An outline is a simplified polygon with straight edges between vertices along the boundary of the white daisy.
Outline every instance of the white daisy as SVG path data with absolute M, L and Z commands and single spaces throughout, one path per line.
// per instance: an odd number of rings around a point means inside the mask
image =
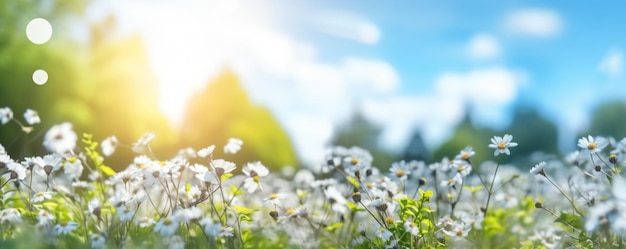
M 491 139 L 491 144 L 487 147 L 495 149 L 494 153 L 494 157 L 500 154 L 505 154 L 510 155 L 510 151 L 509 148 L 518 146 L 518 144 L 514 142 L 512 142 L 513 136 L 506 133 L 503 137 L 495 136 Z
M 224 153 L 229 154 L 236 154 L 241 148 L 243 144 L 243 142 L 241 139 L 235 138 L 230 138 L 227 144 L 227 145 L 224 146 Z
M 63 154 L 67 153 L 71 151 L 76 147 L 77 137 L 76 133 L 72 129 L 72 124 L 67 122 L 57 125 L 50 128 L 45 135 L 43 145 L 46 149 L 52 152 L 59 154 Z

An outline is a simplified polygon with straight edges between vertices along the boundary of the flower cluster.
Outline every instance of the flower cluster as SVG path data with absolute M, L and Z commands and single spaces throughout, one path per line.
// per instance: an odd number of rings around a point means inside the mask
M 240 165 L 214 156 L 216 144 L 198 149 L 186 148 L 170 159 L 157 159 L 149 147 L 156 134 L 148 133 L 130 145 L 117 148 L 122 142 L 114 136 L 106 138 L 99 145 L 88 133 L 79 138 L 68 122 L 50 128 L 45 135 L 43 145 L 50 153 L 46 155 L 15 158 L 0 145 L 0 242 L 20 241 L 28 236 L 42 247 L 121 248 L 125 247 L 210 248 L 282 247 L 307 248 L 538 248 L 573 247 L 596 248 L 618 247 L 626 242 L 626 182 L 620 174 L 626 162 L 626 140 L 586 136 L 578 141 L 579 149 L 562 160 L 547 157 L 522 165 L 503 165 L 493 161 L 475 162 L 475 151 L 491 148 L 498 162 L 516 146 L 512 135 L 494 136 L 489 144 L 463 148 L 459 153 L 432 163 L 421 161 L 399 161 L 385 167 L 376 167 L 371 153 L 358 147 L 334 147 L 314 166 L 278 174 L 272 172 L 261 162 L 250 162 Z M 138 153 L 126 168 L 117 172 L 105 164 L 105 157 L 125 147 Z M 10 108 L 0 108 L 0 121 L 4 126 L 14 119 L 24 133 L 32 131 L 14 118 Z M 242 140 L 234 138 L 225 143 L 223 150 L 226 154 L 235 154 L 246 149 Z M 29 126 L 40 122 L 36 112 L 31 110 L 23 115 Z

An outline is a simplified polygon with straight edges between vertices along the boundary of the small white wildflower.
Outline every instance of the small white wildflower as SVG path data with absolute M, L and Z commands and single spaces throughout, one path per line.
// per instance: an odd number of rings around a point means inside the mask
M 383 242 L 385 242 L 389 241 L 389 240 L 393 234 L 387 229 L 383 227 L 380 227 L 376 234 Z
M 531 168 L 530 173 L 536 175 L 541 175 L 545 176 L 545 169 L 546 163 L 547 162 L 543 161 L 536 164 L 536 165 Z
M 139 137 L 138 141 L 132 144 L 132 150 L 137 153 L 142 153 L 146 152 L 146 146 L 147 148 L 149 142 L 153 140 L 155 138 L 155 134 L 151 132 L 149 132 L 145 134 L 140 138 Z
M 390 178 L 397 181 L 405 181 L 407 178 L 411 173 L 409 168 L 405 161 L 399 161 L 401 162 L 396 162 L 392 163 L 392 165 L 390 169 L 389 178 Z
M 156 223 L 153 218 L 148 217 L 144 217 L 140 219 L 138 219 L 136 220 L 136 224 L 143 228 L 149 226 L 156 224 Z
M 220 178 L 223 174 L 233 172 L 236 168 L 236 164 L 222 159 L 216 159 L 218 160 L 211 161 L 210 165 L 213 169 L 215 173 Z
M 227 145 L 224 146 L 224 153 L 229 154 L 236 154 L 241 148 L 243 144 L 243 142 L 241 139 L 235 138 L 230 138 L 227 144 Z
M 3 126 L 4 125 L 10 121 L 12 118 L 13 120 L 13 114 L 12 110 L 8 107 L 2 107 L 4 108 L 0 108 L 0 122 Z
M 518 144 L 514 142 L 512 142 L 513 136 L 506 133 L 503 137 L 495 136 L 491 139 L 491 144 L 487 147 L 495 149 L 494 154 L 494 156 L 498 156 L 500 154 L 505 154 L 510 155 L 510 151 L 509 148 L 518 146 Z
M 159 220 L 156 224 L 154 228 L 154 232 L 158 232 L 159 233 L 163 236 L 172 236 L 176 231 L 179 225 L 179 222 L 173 217 L 164 217 Z
M 406 221 L 404 224 L 405 231 L 406 231 L 413 235 L 413 236 L 417 236 L 419 232 L 419 229 L 415 223 L 411 221 Z
M 71 151 L 76 147 L 77 137 L 76 133 L 72 129 L 72 124 L 67 122 L 57 125 L 50 128 L 45 135 L 43 145 L 46 149 L 52 152 L 59 154 L 64 154 Z
M 22 218 L 20 212 L 15 208 L 7 208 L 0 211 L 0 224 L 4 224 L 5 222 L 7 223 L 18 224 L 22 223 Z
M 57 234 L 57 235 L 68 234 L 75 230 L 79 227 L 79 224 L 73 221 L 64 221 L 54 226 L 54 228 Z
M 115 151 L 119 143 L 117 137 L 115 136 L 111 136 L 106 138 L 102 141 L 101 146 L 102 152 L 104 156 L 111 156 Z
M 52 192 L 43 192 L 41 191 L 35 194 L 34 194 L 31 200 L 34 203 L 38 203 L 43 201 L 46 199 L 52 199 Z
M 55 220 L 55 216 L 51 213 L 43 209 L 41 209 L 38 214 L 38 224 L 43 225 L 49 225 Z
M 210 154 L 211 156 L 216 146 L 215 145 L 211 145 L 198 151 L 197 154 L 200 157 L 207 158 Z
M 587 136 L 589 137 L 583 137 L 578 140 L 578 146 L 583 149 L 587 152 L 593 154 L 597 153 L 601 151 L 608 145 L 608 141 L 604 138 L 600 137 L 596 137 L 595 139 L 590 135 Z
M 89 241 L 91 248 L 95 249 L 104 248 L 106 242 L 106 238 L 101 234 L 91 234 L 90 241 Z
M 32 125 L 41 123 L 41 120 L 37 112 L 31 109 L 27 109 L 24 114 L 24 117 L 26 121 L 29 125 Z

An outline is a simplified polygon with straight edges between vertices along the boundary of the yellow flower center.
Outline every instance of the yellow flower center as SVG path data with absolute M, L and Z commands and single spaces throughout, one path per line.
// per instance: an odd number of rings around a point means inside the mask
M 257 175 L 253 177 L 253 179 L 255 183 L 259 183 L 260 179 L 261 178 Z
M 469 153 L 465 152 L 462 152 L 461 154 L 461 158 L 464 160 L 468 160 L 470 156 Z
M 288 209 L 286 213 L 289 215 L 291 215 L 295 213 L 295 209 L 291 208 L 289 210 Z
M 381 234 L 382 233 L 386 232 L 385 231 L 385 230 L 382 226 L 380 229 Z
M 352 157 L 350 162 L 353 166 L 358 164 L 359 162 L 358 158 L 354 157 Z
M 594 142 L 592 142 L 588 144 L 587 147 L 589 150 L 595 150 L 597 148 L 597 144 Z
M 465 168 L 464 166 L 459 166 L 457 170 L 458 172 L 462 172 Z
M 506 147 L 506 144 L 504 142 L 500 142 L 499 144 L 498 142 L 497 148 L 502 150 L 503 149 L 507 148 Z
M 140 169 L 142 169 L 146 166 L 142 163 L 140 163 L 136 166 Z
M 68 221 L 63 221 L 59 224 L 64 227 L 68 225 Z
M 39 192 L 35 195 L 38 197 L 40 197 L 44 195 L 44 193 L 43 192 Z
M 413 222 L 410 222 L 409 225 L 411 228 L 415 228 L 416 226 L 417 225 Z
M 456 233 L 457 236 L 463 236 L 463 230 L 458 230 Z
M 67 160 L 71 163 L 75 163 L 77 159 L 75 159 L 77 158 L 73 156 L 71 157 Z
M 400 169 L 396 170 L 395 174 L 397 177 L 401 177 L 405 175 L 405 171 L 403 169 Z
M 172 220 L 167 218 L 166 218 L 163 223 L 165 225 L 171 225 L 172 224 Z
M 393 217 L 387 217 L 385 220 L 386 223 L 389 224 L 393 224 L 394 222 L 394 221 Z
M 270 193 L 269 199 L 273 200 L 278 198 L 278 195 L 276 193 L 272 193 L 271 195 Z

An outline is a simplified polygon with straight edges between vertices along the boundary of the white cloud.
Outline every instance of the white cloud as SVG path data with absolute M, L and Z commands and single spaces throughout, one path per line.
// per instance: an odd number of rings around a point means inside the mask
M 488 34 L 475 34 L 470 40 L 467 47 L 467 52 L 470 57 L 476 59 L 489 59 L 497 57 L 500 55 L 501 50 L 499 42 L 492 36 Z
M 546 38 L 553 37 L 560 33 L 563 27 L 563 22 L 560 16 L 554 11 L 547 9 L 524 9 L 522 10 L 518 10 L 511 13 L 505 18 L 504 25 L 505 29 L 512 34 L 516 35 L 533 37 Z
M 366 112 L 366 117 L 383 127 L 383 131 L 381 141 L 384 146 L 391 149 L 401 149 L 406 145 L 411 134 L 415 128 L 420 128 L 425 142 L 428 146 L 435 146 L 444 141 L 457 123 L 462 119 L 465 109 L 465 104 L 470 104 L 474 109 L 474 115 L 480 122 L 487 123 L 496 121 L 493 117 L 501 119 L 506 116 L 505 108 L 514 101 L 518 90 L 524 79 L 522 75 L 516 73 L 509 69 L 496 67 L 496 68 L 477 69 L 466 73 L 450 72 L 445 72 L 435 79 L 434 91 L 425 95 L 409 97 L 394 97 L 383 99 L 370 99 L 365 102 L 363 107 Z
M 317 17 L 314 22 L 314 26 L 318 31 L 341 38 L 353 40 L 366 44 L 376 44 L 380 39 L 381 35 L 377 26 L 361 17 L 352 13 L 335 11 L 327 11 L 318 13 Z
M 623 68 L 623 55 L 619 50 L 613 49 L 607 53 L 607 55 L 603 58 L 598 67 L 600 71 L 608 75 L 609 77 L 614 78 L 621 76 Z
M 372 90 L 387 93 L 395 91 L 399 84 L 399 77 L 393 67 L 389 64 L 383 61 L 373 60 L 369 60 L 358 58 L 348 58 L 343 63 L 343 68 L 347 81 L 362 85 L 362 87 L 368 87 Z

